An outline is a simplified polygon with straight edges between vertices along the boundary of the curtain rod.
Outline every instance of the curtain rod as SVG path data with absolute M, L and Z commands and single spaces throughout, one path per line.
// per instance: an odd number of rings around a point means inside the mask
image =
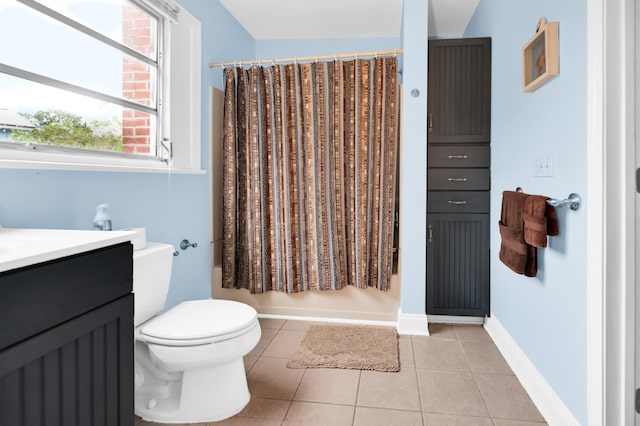
M 278 58 L 255 60 L 233 61 L 214 63 L 208 63 L 209 68 L 222 67 L 230 65 L 238 66 L 247 65 L 253 65 L 272 64 L 285 62 L 285 63 L 323 60 L 327 59 L 350 58 L 354 58 L 376 56 L 384 56 L 402 54 L 404 50 L 400 49 L 394 50 L 387 50 L 364 52 L 358 52 L 350 54 L 323 55 L 285 58 Z

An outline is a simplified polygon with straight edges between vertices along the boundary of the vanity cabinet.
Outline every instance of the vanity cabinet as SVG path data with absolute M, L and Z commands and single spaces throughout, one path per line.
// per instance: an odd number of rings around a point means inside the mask
M 489 240 L 490 174 L 490 116 L 491 40 L 488 38 L 429 40 L 427 186 L 427 258 L 426 313 L 432 315 L 484 316 L 489 314 Z
M 132 282 L 133 271 L 132 244 L 126 242 L 0 273 L 0 426 L 45 425 L 76 426 L 93 425 L 134 425 L 133 388 L 133 305 Z

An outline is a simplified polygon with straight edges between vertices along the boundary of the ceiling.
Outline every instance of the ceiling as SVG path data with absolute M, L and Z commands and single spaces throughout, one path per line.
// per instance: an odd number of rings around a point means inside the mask
M 355 38 L 396 37 L 401 36 L 402 10 L 402 0 L 219 0 L 223 5 L 256 40 Z M 462 35 L 480 0 L 429 0 L 429 36 L 453 37 Z

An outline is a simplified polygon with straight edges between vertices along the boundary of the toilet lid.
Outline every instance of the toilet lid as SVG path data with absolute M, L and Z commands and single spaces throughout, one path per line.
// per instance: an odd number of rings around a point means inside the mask
M 218 340 L 222 337 L 239 334 L 239 332 L 247 328 L 252 328 L 257 321 L 257 311 L 249 305 L 233 301 L 209 299 L 183 302 L 151 320 L 141 328 L 141 334 L 149 338 L 148 340 L 192 341 L 206 339 Z

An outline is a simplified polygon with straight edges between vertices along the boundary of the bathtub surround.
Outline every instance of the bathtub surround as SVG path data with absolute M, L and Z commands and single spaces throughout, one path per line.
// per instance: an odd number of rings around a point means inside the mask
M 389 289 L 392 274 L 396 162 L 398 142 L 398 110 L 397 57 L 391 56 L 363 60 L 319 62 L 259 67 L 225 69 L 224 134 L 223 238 L 222 279 L 224 288 L 247 288 L 254 294 L 274 290 L 292 293 L 314 290 L 338 290 L 350 284 L 358 288 L 372 287 L 385 291 Z

